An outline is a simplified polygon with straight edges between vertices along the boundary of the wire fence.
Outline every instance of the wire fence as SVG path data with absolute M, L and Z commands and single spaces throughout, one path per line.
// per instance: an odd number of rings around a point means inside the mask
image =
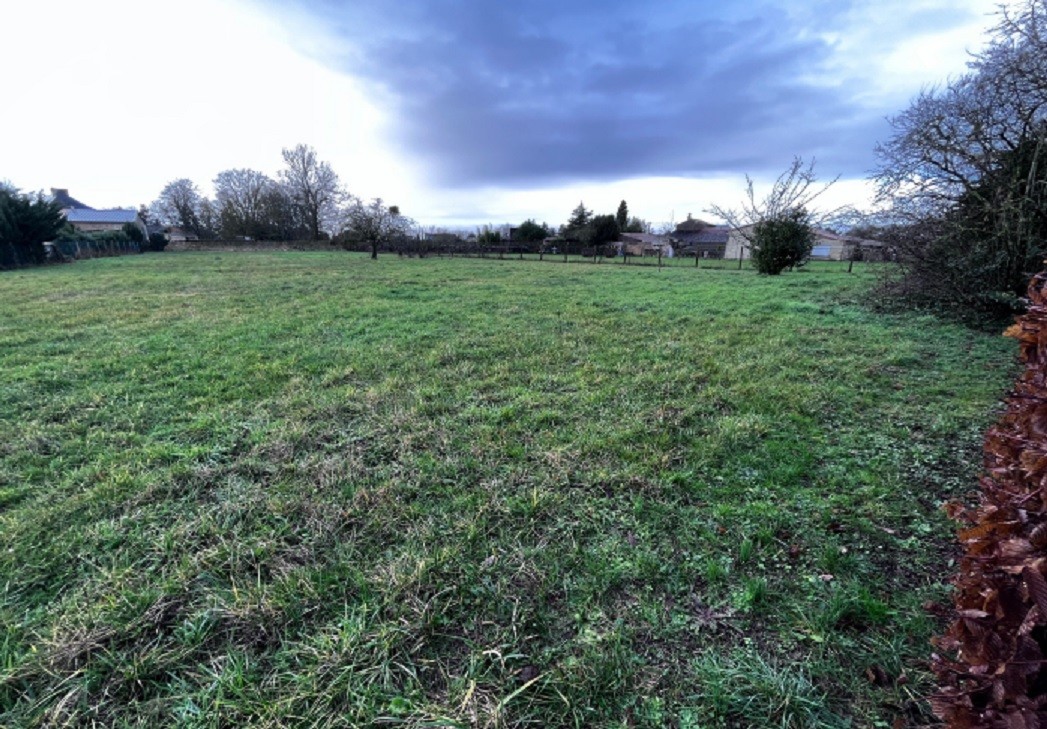
M 9 242 L 0 242 L 0 269 L 14 269 L 42 264 L 91 258 L 137 254 L 141 252 L 139 244 L 128 241 L 96 240 L 80 239 L 82 240 L 64 240 L 28 246 L 17 246 Z
M 490 246 L 475 250 L 450 250 L 443 248 L 433 248 L 426 250 L 403 249 L 391 251 L 403 256 L 476 258 L 505 261 L 524 261 L 628 267 L 687 268 L 702 270 L 714 270 L 735 271 L 752 269 L 752 259 L 746 258 L 741 260 L 699 256 L 615 255 L 553 251 L 531 252 L 520 250 L 511 250 L 509 246 Z M 815 270 L 849 273 L 869 264 L 871 262 L 852 260 L 811 259 L 806 266 Z
M 77 239 L 73 240 L 59 240 L 52 244 L 58 253 L 67 258 L 78 259 L 136 254 L 141 252 L 141 246 L 137 243 L 131 241 L 107 240 Z
M 630 267 L 682 268 L 733 271 L 752 269 L 751 259 L 726 258 L 700 255 L 660 255 L 656 252 L 645 255 L 623 255 L 612 246 L 595 248 L 569 246 L 564 249 L 553 247 L 544 250 L 539 246 L 513 243 L 492 244 L 469 241 L 446 243 L 409 238 L 383 243 L 377 247 L 377 254 L 424 258 L 468 258 L 498 261 L 528 261 L 535 262 Z M 346 250 L 368 254 L 372 249 L 365 243 L 338 245 L 326 242 L 251 241 L 187 241 L 168 244 L 167 251 L 238 252 Z M 808 266 L 814 270 L 850 272 L 869 263 L 849 260 L 812 259 Z

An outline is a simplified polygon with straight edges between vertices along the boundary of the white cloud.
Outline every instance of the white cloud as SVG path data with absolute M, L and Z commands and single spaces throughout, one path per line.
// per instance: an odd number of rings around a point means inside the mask
M 850 87 L 855 98 L 864 100 L 871 108 L 886 108 L 892 112 L 923 88 L 964 72 L 971 53 L 983 47 L 987 39 L 986 33 L 1000 4 L 998 0 L 867 0 L 856 4 L 845 16 L 843 28 L 822 35 L 834 47 L 834 55 L 829 65 L 829 77 Z M 941 17 L 943 13 L 966 20 L 942 29 Z
M 357 83 L 290 49 L 288 34 L 302 29 L 267 18 L 248 5 L 232 0 L 188 0 L 167 4 L 109 0 L 86 3 L 75 1 L 24 4 L 5 12 L 6 22 L 0 26 L 0 63 L 21 71 L 9 75 L 5 95 L 14 101 L 5 115 L 5 132 L 0 139 L 0 175 L 26 189 L 65 187 L 85 202 L 98 206 L 132 205 L 151 200 L 169 179 L 188 176 L 206 189 L 216 172 L 233 167 L 251 167 L 273 174 L 281 166 L 280 149 L 302 142 L 313 145 L 351 187 L 394 198 L 405 190 L 411 171 L 381 144 L 382 112 L 364 96 Z
M 128 0 L 58 0 L 7 7 L 0 29 L 0 63 L 13 71 L 6 76 L 4 134 L 0 136 L 0 176 L 27 190 L 67 186 L 75 197 L 98 207 L 148 203 L 169 179 L 188 177 L 207 189 L 216 172 L 233 167 L 252 167 L 273 175 L 281 165 L 280 148 L 303 142 L 313 145 L 355 194 L 393 201 L 421 222 L 445 225 L 519 221 L 529 217 L 561 223 L 580 199 L 599 212 L 613 212 L 624 197 L 633 213 L 656 222 L 701 215 L 711 204 L 735 204 L 743 194 L 741 175 L 713 179 L 645 178 L 594 184 L 579 183 L 524 191 L 506 188 L 454 191 L 430 188 L 424 170 L 387 139 L 389 104 L 348 75 L 337 71 L 333 60 L 355 52 L 310 15 L 283 7 L 271 12 L 244 0 L 184 0 L 178 3 L 145 3 Z M 971 21 L 944 30 L 913 34 L 913 18 L 928 17 L 945 6 L 941 0 L 864 0 L 825 36 L 835 49 L 825 84 L 846 86 L 877 117 L 897 111 L 921 87 L 963 71 L 968 52 L 982 46 L 996 0 L 957 0 Z M 826 204 L 868 203 L 869 184 L 854 180 L 837 184 Z

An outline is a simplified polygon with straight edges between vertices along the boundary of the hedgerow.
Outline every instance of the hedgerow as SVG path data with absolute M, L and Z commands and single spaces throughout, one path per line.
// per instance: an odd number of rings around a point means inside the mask
M 1034 276 L 1028 291 L 1030 307 L 1005 334 L 1019 340 L 1025 371 L 1007 401 L 1007 409 L 1000 421 L 987 433 L 984 446 L 985 471 L 980 480 L 982 493 L 977 507 L 967 510 L 957 503 L 949 506 L 951 514 L 966 523 L 958 535 L 965 550 L 955 582 L 956 616 L 945 635 L 934 641 L 944 655 L 934 655 L 933 666 L 939 682 L 939 693 L 930 700 L 936 714 L 951 727 L 962 729 L 981 727 L 1032 729 L 1047 725 L 1047 271 Z

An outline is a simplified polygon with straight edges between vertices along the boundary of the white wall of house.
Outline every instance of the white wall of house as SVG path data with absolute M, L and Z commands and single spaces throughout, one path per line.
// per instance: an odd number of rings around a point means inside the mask
M 852 244 L 838 236 L 820 231 L 815 231 L 815 238 L 811 259 L 828 260 L 848 260 L 851 254 Z M 745 236 L 751 230 L 752 226 L 730 231 L 725 250 L 724 258 L 728 260 L 738 260 L 740 256 L 744 259 L 751 259 L 751 249 L 749 241 Z
M 751 258 L 751 252 L 749 240 L 744 236 L 751 230 L 752 226 L 747 226 L 744 228 L 731 230 L 725 247 L 724 260 L 730 260 L 747 259 Z

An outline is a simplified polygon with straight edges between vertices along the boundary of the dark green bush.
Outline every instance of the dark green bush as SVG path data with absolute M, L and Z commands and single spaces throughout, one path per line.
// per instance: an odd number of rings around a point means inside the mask
M 801 208 L 797 208 L 757 223 L 753 231 L 753 264 L 761 274 L 778 275 L 784 270 L 800 266 L 807 262 L 813 246 L 814 236 L 807 212 Z
M 148 242 L 148 247 L 143 247 L 143 250 L 148 250 L 156 252 L 159 252 L 164 250 L 168 242 L 167 236 L 158 232 L 150 234 Z
M 132 223 L 125 223 L 120 231 L 132 242 L 141 245 L 147 242 L 147 239 L 145 234 L 141 228 Z
M 32 196 L 23 194 L 13 188 L 0 185 L 0 267 L 4 268 L 43 263 L 46 257 L 43 243 L 54 239 L 64 224 L 64 219 L 57 204 L 44 198 L 40 192 Z

